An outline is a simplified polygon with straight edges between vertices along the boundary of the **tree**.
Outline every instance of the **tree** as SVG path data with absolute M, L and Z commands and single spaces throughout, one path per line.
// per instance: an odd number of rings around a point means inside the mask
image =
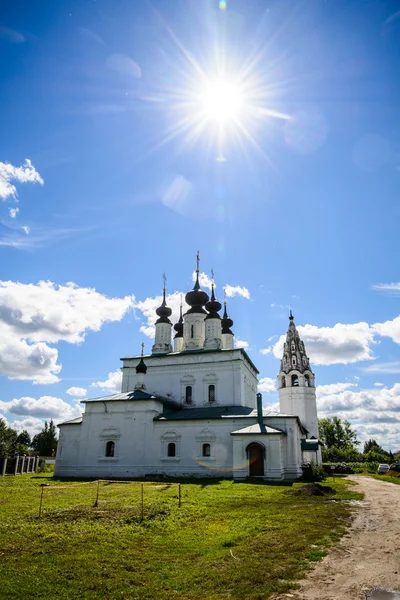
M 56 428 L 52 419 L 49 424 L 45 420 L 44 427 L 39 434 L 35 435 L 32 441 L 32 446 L 35 451 L 44 456 L 51 456 L 56 453 L 57 445 Z
M 31 446 L 31 438 L 29 434 L 26 430 L 23 430 L 23 431 L 19 433 L 16 439 L 16 443 L 19 444 L 29 447 Z
M 336 416 L 332 418 L 324 418 L 319 420 L 319 428 L 320 438 L 325 448 L 330 448 L 334 447 L 340 450 L 344 450 L 355 449 L 360 443 L 357 439 L 357 434 L 351 427 L 350 421 L 342 420 Z
M 5 458 L 9 458 L 14 455 L 16 450 L 16 446 L 17 432 L 10 427 L 8 427 L 4 419 L 0 418 L 0 457 Z
M 369 439 L 371 440 L 366 441 L 364 445 L 364 452 L 363 450 L 364 460 L 370 462 L 391 462 L 391 454 L 383 449 L 374 439 Z

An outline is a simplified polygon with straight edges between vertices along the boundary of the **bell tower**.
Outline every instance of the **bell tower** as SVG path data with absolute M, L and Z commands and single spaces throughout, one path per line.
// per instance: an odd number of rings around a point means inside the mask
M 311 369 L 303 341 L 301 340 L 295 325 L 292 311 L 290 311 L 289 324 L 281 362 L 280 371 L 278 377 L 278 388 L 280 407 L 281 413 L 295 415 L 299 416 L 301 422 L 308 431 L 308 438 L 314 437 L 319 440 L 315 382 L 314 375 Z

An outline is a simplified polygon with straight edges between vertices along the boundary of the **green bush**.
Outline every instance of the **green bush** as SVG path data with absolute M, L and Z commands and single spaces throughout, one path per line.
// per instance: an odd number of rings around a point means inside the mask
M 54 464 L 46 464 L 44 460 L 42 462 L 42 459 L 39 463 L 39 467 L 37 471 L 39 473 L 53 473 L 54 471 Z
M 327 476 L 323 468 L 315 465 L 312 463 L 307 463 L 302 465 L 302 469 L 303 473 L 301 480 L 308 483 L 315 482 L 319 482 L 324 480 Z
M 332 467 L 334 467 L 334 474 L 350 474 L 366 472 L 373 473 L 377 473 L 378 465 L 380 463 L 374 462 L 362 462 L 340 463 L 327 462 L 323 463 L 323 467 L 324 471 L 328 474 L 332 474 Z

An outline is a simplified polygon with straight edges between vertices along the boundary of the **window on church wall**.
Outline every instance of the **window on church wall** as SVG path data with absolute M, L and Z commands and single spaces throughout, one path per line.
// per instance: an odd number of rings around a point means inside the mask
M 191 338 L 194 338 L 194 325 L 191 325 Z
M 208 400 L 210 403 L 215 402 L 216 397 L 215 394 L 215 386 L 216 385 L 212 384 L 208 386 Z
M 310 387 L 310 379 L 308 374 L 306 374 L 305 373 L 304 378 L 305 387 Z
M 193 399 L 192 392 L 192 386 L 186 386 L 185 393 L 185 402 L 189 404 L 192 403 L 192 397 Z
M 291 351 L 294 352 L 295 352 L 295 344 L 293 341 L 291 344 Z
M 208 443 L 204 443 L 202 446 L 202 456 L 205 457 L 210 457 L 211 455 L 211 445 Z
M 286 378 L 283 376 L 281 379 L 281 387 L 284 388 L 286 387 Z
M 296 365 L 296 358 L 294 355 L 292 358 L 292 366 L 295 367 Z
M 170 457 L 175 457 L 176 455 L 176 444 L 172 442 L 170 442 L 169 444 L 168 442 L 167 452 L 167 456 Z
M 299 379 L 297 374 L 293 374 L 291 378 L 292 387 L 296 387 L 299 386 Z
M 105 452 L 105 456 L 108 457 L 114 457 L 115 451 L 115 444 L 113 441 L 109 441 L 106 443 Z

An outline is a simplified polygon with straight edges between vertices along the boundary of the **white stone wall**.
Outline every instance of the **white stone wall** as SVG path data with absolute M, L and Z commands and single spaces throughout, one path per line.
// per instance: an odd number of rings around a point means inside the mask
M 156 328 L 155 337 L 155 342 L 152 348 L 152 353 L 159 353 L 172 352 L 171 338 L 171 334 L 172 326 L 170 323 L 156 323 L 155 330 Z
M 183 330 L 184 344 L 184 350 L 190 350 L 203 349 L 205 340 L 205 317 L 208 315 L 201 313 L 184 314 L 184 326 Z
M 162 411 L 161 403 L 154 401 L 117 402 L 107 402 L 107 407 L 101 402 L 87 403 L 82 425 L 61 425 L 60 443 L 56 464 L 55 476 L 108 477 L 137 477 L 162 474 L 173 476 L 185 475 L 245 478 L 249 473 L 246 447 L 250 441 L 257 441 L 254 436 L 231 436 L 231 432 L 256 422 L 255 418 L 242 417 L 215 420 L 177 421 L 153 421 L 154 417 Z M 293 428 L 292 438 L 287 435 L 260 436 L 260 440 L 266 447 L 265 476 L 269 479 L 295 479 L 301 472 L 300 434 L 294 418 L 268 418 L 263 419 L 266 424 L 288 433 Z M 105 450 L 108 440 L 115 443 L 115 453 L 113 457 L 105 457 Z M 168 443 L 175 443 L 176 456 L 168 456 Z M 202 456 L 202 444 L 210 444 L 210 456 Z
M 221 328 L 221 319 L 205 319 L 205 340 L 204 349 L 221 349 L 221 337 L 222 333 Z
M 179 403 L 185 403 L 185 389 L 187 385 L 192 386 L 193 394 L 193 406 L 200 407 L 208 404 L 208 395 L 205 385 L 208 381 L 216 386 L 216 404 L 229 405 L 256 406 L 257 379 L 257 373 L 245 358 L 240 349 L 232 351 L 199 353 L 200 354 L 185 354 L 143 357 L 148 368 L 144 381 L 148 393 L 170 398 Z M 122 392 L 133 391 L 138 379 L 136 369 L 139 359 L 124 359 Z

